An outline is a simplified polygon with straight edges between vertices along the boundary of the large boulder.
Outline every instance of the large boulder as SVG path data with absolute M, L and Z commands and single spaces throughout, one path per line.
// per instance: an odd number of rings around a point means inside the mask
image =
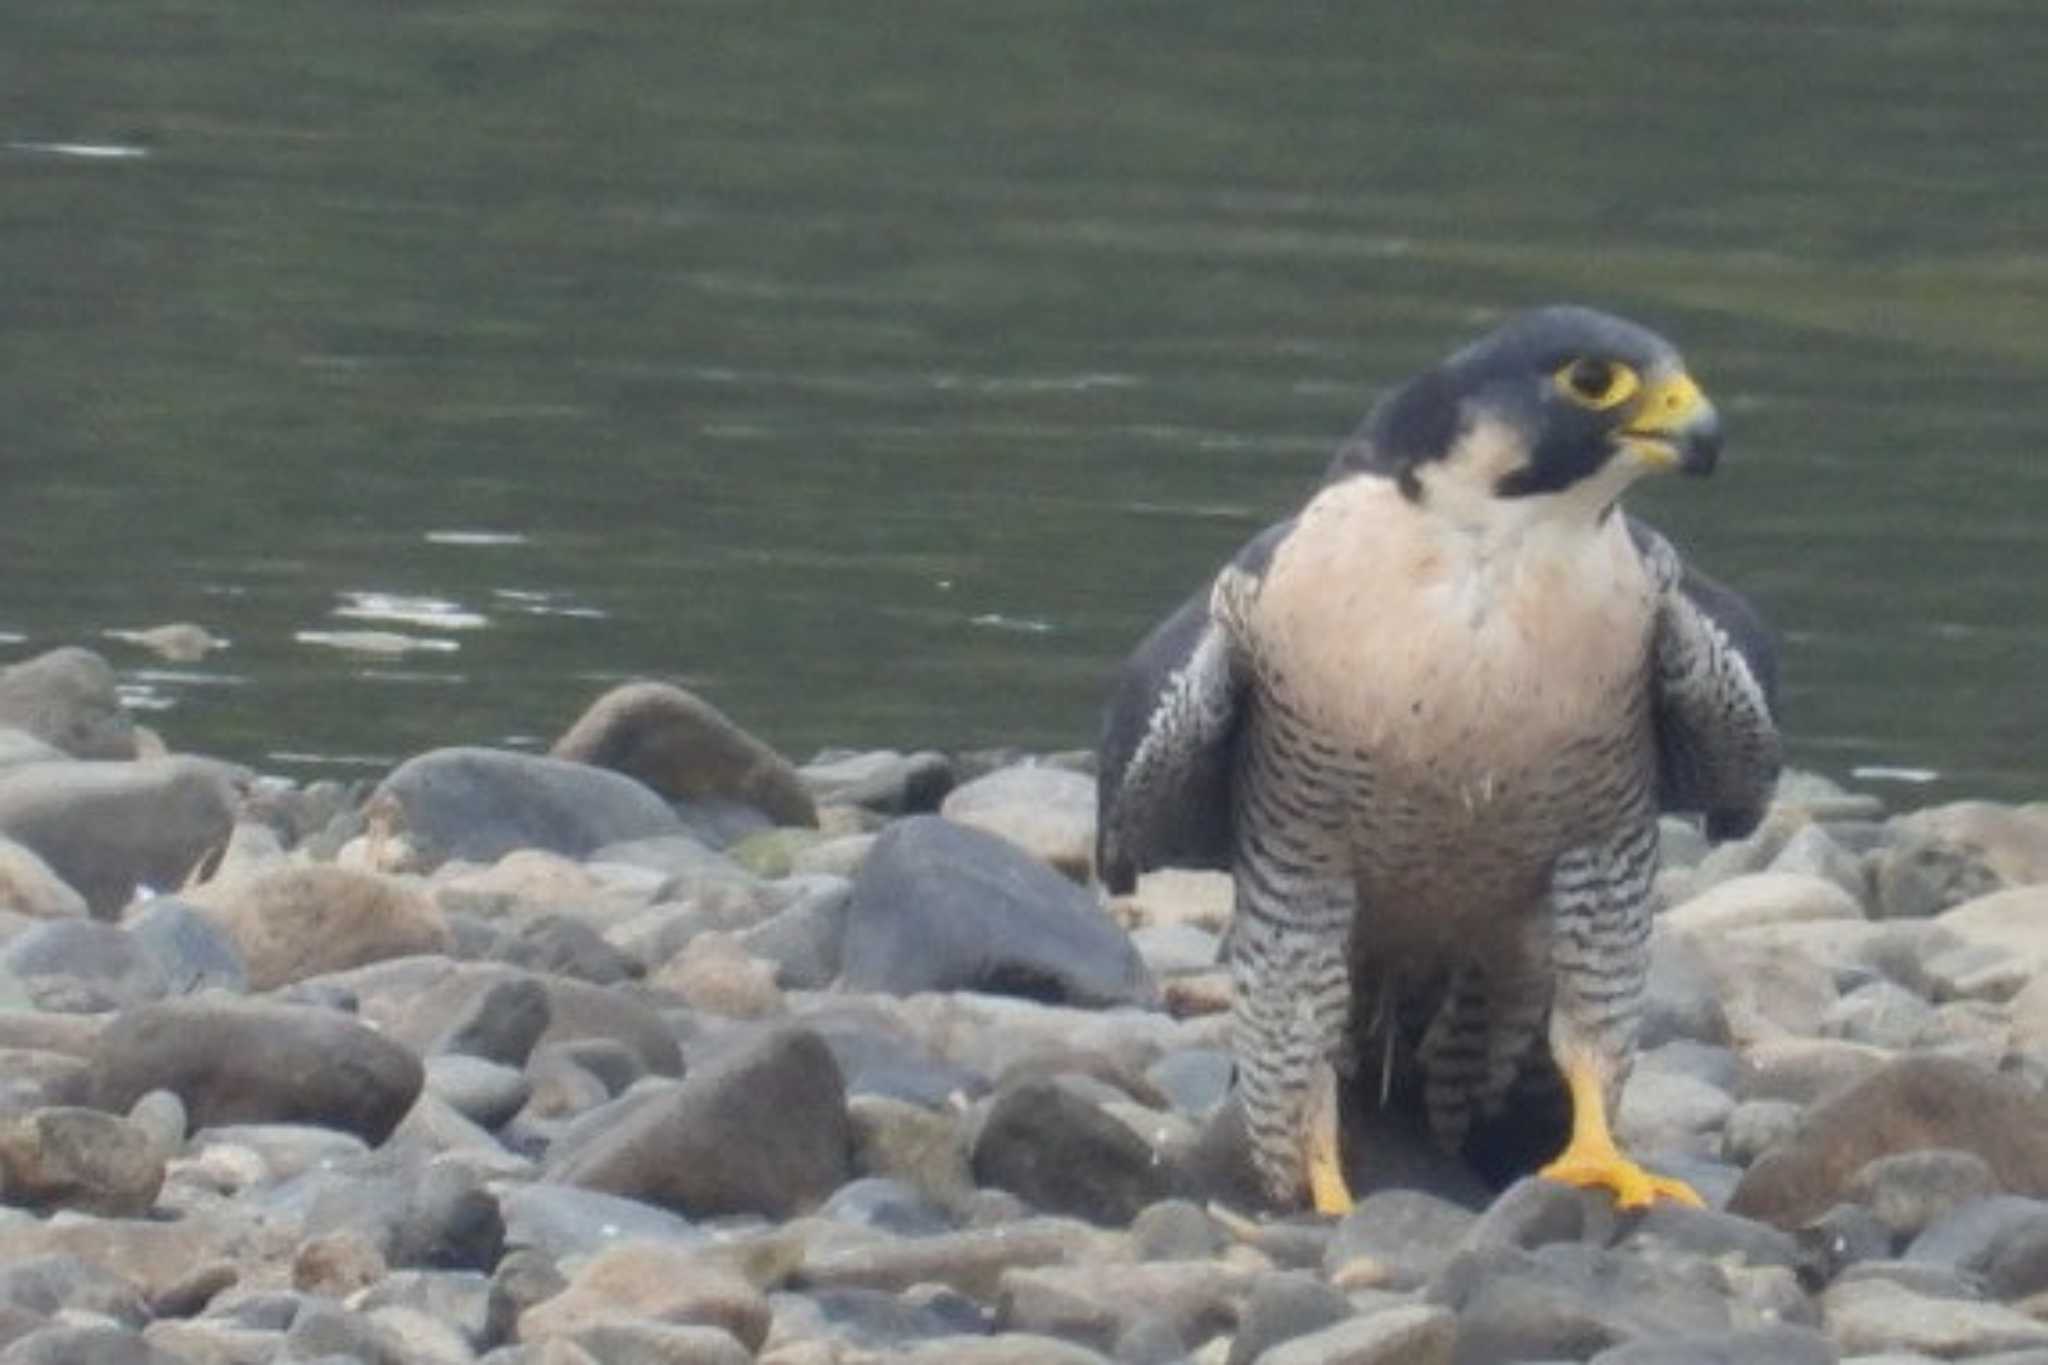
M 920 816 L 900 820 L 880 835 L 856 878 L 846 917 L 842 985 L 849 990 L 909 993 L 971 989 L 1081 1005 L 1149 1004 L 1157 990 L 1131 939 L 1087 892 L 1005 839 L 936 816 Z
M 133 726 L 120 701 L 113 670 L 101 656 L 79 647 L 64 647 L 0 670 L 0 724 L 26 733 L 78 759 L 132 759 L 138 754 Z
M 238 771 L 218 762 L 189 756 L 131 762 L 75 762 L 23 764 L 0 770 L 0 834 L 32 849 L 53 871 L 84 896 L 95 916 L 113 917 L 131 900 L 139 884 L 166 891 L 181 887 L 204 857 L 226 843 L 238 799 Z
M 98 1036 L 93 1053 L 95 1105 L 122 1112 L 150 1090 L 168 1089 L 184 1100 L 192 1129 L 241 1122 L 307 1122 L 355 1133 L 373 1145 L 382 1142 L 410 1108 L 424 1083 L 424 1071 L 418 1056 L 350 1015 L 328 1009 L 209 997 L 161 1002 L 125 1011 Z
M 539 848 L 580 860 L 604 845 L 682 832 L 683 824 L 655 792 L 628 776 L 582 763 L 477 747 L 438 748 L 410 759 L 385 778 L 369 804 L 375 820 L 389 821 L 430 865 L 450 858 L 489 864 L 517 848 Z

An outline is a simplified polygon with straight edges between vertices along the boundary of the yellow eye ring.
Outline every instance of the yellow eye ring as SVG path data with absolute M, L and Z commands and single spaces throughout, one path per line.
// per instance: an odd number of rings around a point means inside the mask
M 1553 379 L 1558 390 L 1574 403 L 1599 412 L 1616 407 L 1637 393 L 1640 387 L 1640 377 L 1631 367 L 1617 362 L 1582 357 L 1569 363 L 1555 372 Z

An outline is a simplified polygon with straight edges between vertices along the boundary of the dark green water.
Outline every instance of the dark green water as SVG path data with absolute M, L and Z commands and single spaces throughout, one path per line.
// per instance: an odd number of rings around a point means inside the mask
M 1573 299 L 1641 317 L 1677 338 L 1731 423 L 1721 477 L 1648 489 L 1634 504 L 1761 603 L 1789 636 L 1787 715 L 1797 760 L 1842 775 L 1874 764 L 1941 774 L 1895 799 L 2048 794 L 2048 459 L 2048 17 L 2031 1 L 1286 6 L 1211 3 L 950 5 L 568 0 L 330 4 L 329 0 L 19 0 L 0 57 L 0 662 L 74 640 L 104 648 L 173 743 L 302 773 L 452 742 L 545 741 L 612 679 L 673 675 L 799 756 L 818 745 L 1085 745 L 1113 661 L 1244 536 L 1292 508 L 1374 393 L 1523 305 Z M 234 643 L 200 665 L 167 667 L 102 630 L 195 619 Z M 366 593 L 431 598 L 468 615 L 418 621 L 337 615 Z M 439 643 L 394 659 L 319 644 L 319 634 L 368 628 Z

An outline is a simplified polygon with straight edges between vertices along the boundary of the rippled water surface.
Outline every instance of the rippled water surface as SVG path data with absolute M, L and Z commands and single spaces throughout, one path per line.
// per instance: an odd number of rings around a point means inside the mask
M 1677 338 L 1730 420 L 1732 448 L 1717 479 L 1647 488 L 1634 505 L 1762 604 L 1789 637 L 1787 713 L 1797 760 L 1878 783 L 1939 775 L 1899 797 L 2048 795 L 2048 459 L 2048 21 L 2031 2 L 1586 3 L 1307 7 L 1212 3 L 965 6 L 558 0 L 338 5 L 319 0 L 30 1 L 0 48 L 0 662 L 75 640 L 104 649 L 171 741 L 295 772 L 367 770 L 438 742 L 544 743 L 609 681 L 649 673 L 686 681 L 779 745 L 1084 745 L 1115 658 L 1249 533 L 1292 508 L 1374 393 L 1523 305 L 1569 298 L 1640 316 Z M 193 620 L 229 647 L 174 664 L 105 632 Z

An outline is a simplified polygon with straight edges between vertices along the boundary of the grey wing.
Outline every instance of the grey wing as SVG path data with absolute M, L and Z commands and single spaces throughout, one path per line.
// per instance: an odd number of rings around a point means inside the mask
M 1210 613 L 1210 588 L 1206 585 L 1153 630 L 1122 665 L 1107 708 L 1099 747 L 1097 869 L 1111 893 L 1129 892 L 1141 871 L 1160 866 L 1228 868 L 1231 860 L 1233 778 L 1248 678 L 1225 629 Z M 1267 529 L 1233 559 L 1233 567 L 1256 574 L 1292 522 Z
M 1650 528 L 1631 521 L 1630 528 L 1647 555 L 1678 567 L 1673 587 L 1665 593 L 1657 625 L 1653 687 L 1661 805 L 1666 811 L 1703 814 L 1711 839 L 1738 838 L 1754 830 L 1766 810 L 1782 764 L 1782 745 L 1777 726 L 1778 653 L 1775 635 L 1754 607 L 1735 591 L 1678 560 L 1675 551 Z

